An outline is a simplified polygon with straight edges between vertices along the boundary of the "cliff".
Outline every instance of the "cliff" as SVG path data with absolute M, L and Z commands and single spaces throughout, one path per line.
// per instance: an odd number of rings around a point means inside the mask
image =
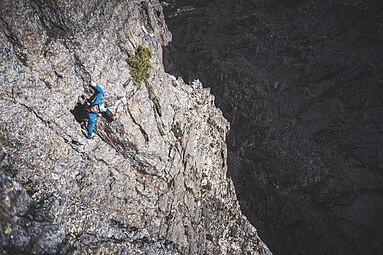
M 256 230 L 241 213 L 232 182 L 226 177 L 227 161 L 226 137 L 230 125 L 214 105 L 214 97 L 197 80 L 188 85 L 163 70 L 162 47 L 170 41 L 171 36 L 164 21 L 161 6 L 157 0 L 131 1 L 44 1 L 40 0 L 20 1 L 5 1 L 0 2 L 0 46 L 1 52 L 0 83 L 0 208 L 1 232 L 0 254 L 271 254 L 258 236 Z M 76 121 L 77 97 L 84 94 L 90 96 L 92 92 L 88 84 L 92 77 L 105 91 L 104 100 L 117 118 L 111 124 L 100 118 L 95 128 L 95 139 L 90 145 L 85 144 L 83 137 L 86 130 Z M 139 85 L 134 84 L 129 64 L 129 57 L 135 54 L 140 44 L 151 51 L 149 79 Z
M 381 254 L 383 249 L 383 119 L 382 108 L 383 88 L 382 84 L 383 72 L 383 5 L 381 0 L 360 1 L 356 0 L 318 1 L 248 0 L 240 1 L 218 0 L 210 1 L 182 0 L 178 1 L 167 1 L 166 21 L 173 35 L 173 40 L 165 51 L 166 70 L 187 80 L 197 77 L 215 94 L 217 105 L 230 122 L 231 128 L 228 140 L 228 171 L 234 182 L 243 212 L 257 228 L 263 240 L 267 243 L 274 254 Z

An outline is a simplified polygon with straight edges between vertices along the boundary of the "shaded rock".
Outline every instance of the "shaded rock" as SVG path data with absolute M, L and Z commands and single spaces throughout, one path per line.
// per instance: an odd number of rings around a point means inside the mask
M 383 46 L 382 13 L 383 7 L 381 1 L 209 1 L 188 0 L 184 1 L 165 1 L 167 22 L 173 35 L 173 41 L 164 51 L 167 71 L 188 81 L 198 77 L 215 95 L 217 105 L 229 121 L 231 128 L 228 138 L 228 157 L 229 173 L 236 185 L 241 207 L 245 214 L 260 231 L 262 237 L 276 254 L 379 254 L 383 248 L 382 216 L 382 162 L 382 66 Z

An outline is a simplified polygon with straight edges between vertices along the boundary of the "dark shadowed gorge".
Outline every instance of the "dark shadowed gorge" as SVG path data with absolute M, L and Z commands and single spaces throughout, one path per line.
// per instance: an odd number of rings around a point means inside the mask
M 188 81 L 200 79 L 205 87 L 209 87 L 216 98 L 216 103 L 231 124 L 228 140 L 228 175 L 233 179 L 243 212 L 258 229 L 261 237 L 275 254 L 380 254 L 383 250 L 383 38 L 383 2 L 379 0 L 364 1 L 360 0 L 318 1 L 247 0 L 241 1 L 217 0 L 209 1 L 182 0 L 162 2 L 165 8 L 165 18 L 173 37 L 171 44 L 164 50 L 165 70 Z

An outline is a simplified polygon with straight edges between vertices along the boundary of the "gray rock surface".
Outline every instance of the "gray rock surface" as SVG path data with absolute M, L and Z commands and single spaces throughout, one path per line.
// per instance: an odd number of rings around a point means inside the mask
M 242 208 L 245 214 L 259 230 L 261 236 L 275 254 L 380 254 L 383 249 L 383 116 L 382 112 L 383 86 L 383 2 L 379 0 L 363 1 L 316 1 L 250 0 L 240 1 L 217 0 L 213 1 L 184 0 L 180 1 L 167 1 L 166 19 L 173 36 L 172 42 L 166 50 L 166 70 L 187 80 L 199 77 L 204 85 L 211 88 L 218 106 L 229 121 L 231 126 L 228 142 L 228 155 L 229 175 L 233 178 Z
M 42 1 L 38 0 L 22 1 L 5 0 L 0 2 L 0 48 L 1 52 L 0 71 L 0 219 L 0 254 L 271 254 L 259 237 L 255 229 L 241 213 L 232 182 L 226 176 L 227 151 L 225 141 L 230 126 L 214 104 L 214 97 L 197 80 L 189 85 L 165 72 L 162 62 L 162 47 L 172 39 L 163 18 L 162 8 L 158 1 L 90 1 Z M 92 93 L 87 83 L 91 77 L 105 90 L 104 100 L 116 116 L 116 120 L 110 124 L 101 119 L 95 127 L 96 137 L 89 146 L 83 141 L 84 130 L 76 120 L 75 111 L 78 96 Z M 150 77 L 144 85 L 134 87 L 127 59 L 140 44 L 152 50 Z

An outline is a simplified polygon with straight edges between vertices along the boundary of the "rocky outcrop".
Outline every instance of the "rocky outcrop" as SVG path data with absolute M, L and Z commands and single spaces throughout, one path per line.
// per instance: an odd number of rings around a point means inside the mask
M 214 104 L 214 97 L 197 80 L 189 85 L 164 72 L 162 61 L 162 47 L 172 38 L 164 22 L 161 5 L 156 1 L 39 1 L 6 1 L 0 3 L 0 37 L 1 60 L 0 71 L 0 146 L 0 202 L 1 238 L 0 253 L 11 254 L 271 254 L 259 238 L 255 229 L 240 212 L 233 185 L 226 177 L 227 155 L 225 140 L 230 126 Z M 96 136 L 89 146 L 84 142 L 83 137 L 85 131 L 76 120 L 77 97 L 83 94 L 92 95 L 88 83 L 91 77 L 105 90 L 104 99 L 117 118 L 111 124 L 100 118 L 95 128 Z M 134 86 L 129 68 L 128 58 L 141 44 L 152 51 L 150 78 L 140 86 Z
M 382 1 L 231 1 L 221 0 L 211 1 L 185 0 L 181 1 L 167 1 L 167 22 L 173 35 L 173 41 L 165 51 L 168 55 L 165 61 L 168 71 L 187 80 L 199 77 L 204 85 L 210 87 L 223 114 L 230 121 L 231 129 L 228 140 L 228 152 L 229 175 L 233 178 L 243 211 L 260 232 L 261 236 L 275 254 L 380 254 L 383 249 L 383 176 L 382 155 L 383 149 L 382 80 L 383 38 Z

